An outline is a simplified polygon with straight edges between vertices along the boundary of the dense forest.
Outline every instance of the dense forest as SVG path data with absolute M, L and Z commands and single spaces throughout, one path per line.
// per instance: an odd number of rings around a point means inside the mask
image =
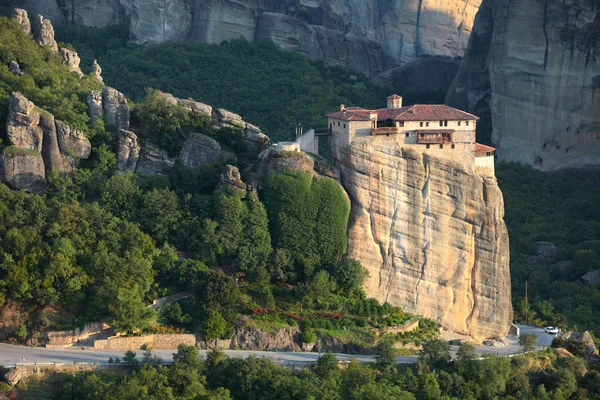
M 568 399 L 593 400 L 600 398 L 600 363 L 589 369 L 581 358 L 563 355 L 560 349 L 515 357 L 511 359 L 493 356 L 477 361 L 473 348 L 468 345 L 463 346 L 452 362 L 447 343 L 437 339 L 431 339 L 424 344 L 419 363 L 410 365 L 394 364 L 392 345 L 384 343 L 378 349 L 377 362 L 372 366 L 352 361 L 341 368 L 334 355 L 325 352 L 314 367 L 295 370 L 276 365 L 269 360 L 252 357 L 245 359 L 228 357 L 218 351 L 210 351 L 206 358 L 199 358 L 197 348 L 181 346 L 174 355 L 174 362 L 170 367 L 161 366 L 160 361 L 149 352 L 138 358 L 134 352 L 128 352 L 119 363 L 128 365 L 134 372 L 109 371 L 86 374 L 57 374 L 42 380 L 33 379 L 19 386 L 19 399 L 31 399 L 48 398 L 70 400 L 135 400 L 139 399 L 174 400 L 194 399 L 219 400 L 281 399 L 364 400 L 447 400 L 451 399 L 564 400 Z

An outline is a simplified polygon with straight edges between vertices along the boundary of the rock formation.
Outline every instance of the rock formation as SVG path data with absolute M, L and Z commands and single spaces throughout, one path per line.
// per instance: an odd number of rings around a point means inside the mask
M 101 75 L 102 71 L 102 70 L 100 66 L 97 62 L 97 60 L 94 60 L 91 69 L 92 67 L 92 72 L 95 76 L 96 79 L 99 83 L 103 84 L 103 79 Z
M 185 142 L 182 150 L 180 156 L 184 164 L 189 167 L 199 167 L 206 164 L 210 164 L 231 159 L 235 159 L 234 155 L 223 150 L 217 141 L 199 133 L 193 133 Z
M 33 30 L 34 34 L 34 38 L 40 46 L 48 46 L 52 51 L 57 52 L 58 48 L 57 42 L 55 41 L 54 34 L 54 30 L 50 20 L 48 19 L 44 19 L 42 15 L 38 15 L 34 20 Z
M 104 117 L 108 124 L 115 127 L 116 131 L 125 130 L 129 130 L 130 118 L 130 113 L 126 98 L 122 93 L 111 87 L 104 87 L 102 94 L 103 111 Z
M 128 171 L 135 172 L 139 156 L 140 147 L 137 141 L 137 137 L 133 132 L 122 129 L 118 131 L 118 142 L 117 159 L 116 170 L 123 172 Z
M 244 194 L 245 195 L 247 188 L 247 186 L 242 180 L 240 172 L 238 168 L 230 165 L 226 165 L 223 170 L 221 174 L 220 179 L 219 186 L 229 187 Z
M 12 11 L 12 18 L 16 20 L 21 26 L 23 31 L 28 36 L 31 32 L 31 24 L 29 20 L 27 11 L 23 9 L 18 8 L 14 8 Z
M 460 71 L 447 96 L 447 103 L 491 120 L 493 125 L 492 139 L 498 148 L 497 154 L 500 159 L 525 163 L 543 170 L 600 164 L 600 62 L 598 58 L 598 33 L 600 29 L 600 11 L 598 2 L 553 0 L 539 1 L 483 0 Z
M 305 153 L 301 151 L 299 145 L 294 142 L 280 142 L 271 146 L 260 155 L 261 161 L 259 169 L 259 175 L 263 180 L 268 172 L 283 172 L 291 170 L 308 173 L 312 173 L 314 169 L 315 164 L 313 159 Z
M 92 90 L 88 94 L 86 101 L 88 108 L 87 112 L 90 119 L 90 124 L 94 124 L 97 119 L 102 115 L 103 111 L 103 106 L 102 93 L 97 91 Z
M 350 66 L 369 76 L 376 76 L 390 68 L 401 65 L 423 54 L 454 56 L 461 56 L 467 44 L 473 21 L 481 0 L 407 0 L 403 1 L 347 0 L 158 0 L 74 0 L 67 2 L 60 0 L 16 0 L 17 4 L 36 14 L 41 13 L 57 23 L 68 21 L 91 26 L 100 26 L 123 21 L 127 14 L 131 16 L 130 29 L 132 39 L 142 44 L 153 44 L 171 41 L 180 41 L 217 43 L 242 37 L 249 41 L 269 39 L 282 49 L 298 51 L 313 59 L 322 59 L 331 64 Z
M 15 188 L 38 193 L 44 190 L 46 173 L 52 170 L 62 175 L 73 173 L 75 166 L 75 158 L 87 158 L 91 150 L 91 144 L 82 132 L 72 129 L 60 121 L 56 121 L 53 115 L 38 108 L 20 93 L 16 92 L 11 94 L 9 102 L 9 112 L 7 120 L 7 136 L 9 146 L 2 152 L 0 163 L 0 181 L 4 182 Z
M 14 60 L 10 62 L 9 67 L 10 72 L 14 75 L 21 76 L 24 74 L 21 70 L 19 64 L 15 61 Z
M 77 52 L 64 48 L 59 48 L 59 52 L 63 58 L 63 62 L 69 69 L 71 71 L 77 74 L 81 78 L 84 76 L 80 68 L 80 59 Z
M 6 147 L 0 155 L 0 181 L 5 183 L 15 189 L 20 189 L 34 193 L 41 193 L 44 189 L 46 184 L 44 163 L 42 157 L 39 153 L 22 149 L 17 147 Z
M 40 152 L 42 148 L 43 132 L 39 125 L 40 119 L 40 114 L 35 108 L 34 104 L 26 98 L 20 92 L 16 92 L 11 94 L 9 101 L 9 112 L 6 129 L 9 142 L 14 146 L 24 149 Z
M 140 150 L 140 154 L 136 169 L 136 173 L 144 175 L 153 175 L 160 174 L 167 168 L 171 167 L 175 164 L 175 160 L 169 156 L 167 152 L 161 149 L 148 140 L 146 140 L 144 147 Z
M 78 158 L 87 159 L 91 152 L 91 142 L 85 137 L 84 133 L 76 129 L 72 129 L 66 124 L 61 121 L 57 120 L 56 123 L 57 139 L 60 150 L 63 154 Z
M 332 154 L 340 171 L 343 185 L 352 200 L 349 234 L 348 256 L 360 261 L 370 274 L 365 285 L 368 296 L 400 306 L 406 311 L 434 319 L 446 329 L 480 338 L 505 335 L 508 331 L 512 318 L 508 233 L 503 219 L 504 211 L 502 195 L 495 178 L 480 176 L 452 161 L 432 157 L 417 151 L 401 148 L 393 136 L 356 137 L 350 146 L 344 147 L 332 141 Z

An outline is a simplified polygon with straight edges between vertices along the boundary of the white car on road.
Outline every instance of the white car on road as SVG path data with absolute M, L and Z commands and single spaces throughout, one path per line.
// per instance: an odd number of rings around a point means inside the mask
M 550 326 L 546 326 L 544 329 L 545 332 L 549 334 L 558 334 L 560 332 L 559 328 Z

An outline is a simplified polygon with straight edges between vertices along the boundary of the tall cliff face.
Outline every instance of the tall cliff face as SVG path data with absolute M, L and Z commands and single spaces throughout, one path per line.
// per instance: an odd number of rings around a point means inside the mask
M 600 2 L 593 0 L 484 0 L 477 16 L 467 51 L 460 70 L 446 98 L 448 104 L 492 119 L 493 127 L 492 139 L 498 147 L 498 156 L 504 160 L 522 162 L 543 170 L 600 164 L 600 63 L 598 49 L 600 34 Z
M 283 49 L 302 52 L 313 59 L 323 59 L 330 63 L 352 67 L 370 76 L 378 75 L 388 69 L 405 63 L 423 54 L 451 56 L 462 56 L 467 45 L 473 21 L 481 0 L 234 0 L 12 0 L 16 5 L 27 9 L 34 14 L 41 13 L 55 22 L 69 21 L 92 26 L 100 26 L 122 21 L 127 14 L 131 15 L 131 36 L 136 42 L 152 44 L 170 41 L 180 41 L 217 43 L 241 37 L 250 41 L 270 39 Z
M 503 219 L 504 211 L 502 194 L 494 177 L 481 177 L 453 162 L 436 158 L 411 150 L 402 149 L 392 137 L 359 137 L 348 147 L 339 147 L 332 142 L 332 152 L 340 169 L 343 185 L 353 201 L 349 229 L 349 257 L 359 260 L 369 273 L 366 283 L 367 294 L 381 301 L 387 301 L 408 311 L 434 319 L 447 329 L 481 338 L 507 334 L 512 318 L 508 233 Z

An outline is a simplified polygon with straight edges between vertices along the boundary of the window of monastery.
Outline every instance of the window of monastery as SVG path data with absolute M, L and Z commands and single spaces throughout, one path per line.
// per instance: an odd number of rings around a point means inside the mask
M 409 137 L 409 133 L 407 131 L 405 134 L 405 137 L 409 138 L 407 137 Z
M 401 121 L 400 123 L 400 127 L 404 127 L 404 121 Z
M 426 122 L 426 127 L 429 127 L 429 122 Z
M 451 144 L 451 149 L 455 149 L 455 144 Z
M 430 145 L 428 144 L 426 144 L 426 149 L 429 149 L 430 147 Z
M 420 127 L 423 127 L 424 123 L 425 122 L 420 122 Z
M 339 125 L 337 126 L 340 126 L 340 122 L 336 123 Z
M 443 149 L 444 147 L 443 143 L 442 145 L 441 143 L 439 146 L 440 149 Z
M 466 121 L 466 126 L 469 126 L 469 121 Z
M 458 126 L 461 126 L 461 121 L 458 121 Z
M 344 122 L 343 127 L 346 128 L 346 124 Z

